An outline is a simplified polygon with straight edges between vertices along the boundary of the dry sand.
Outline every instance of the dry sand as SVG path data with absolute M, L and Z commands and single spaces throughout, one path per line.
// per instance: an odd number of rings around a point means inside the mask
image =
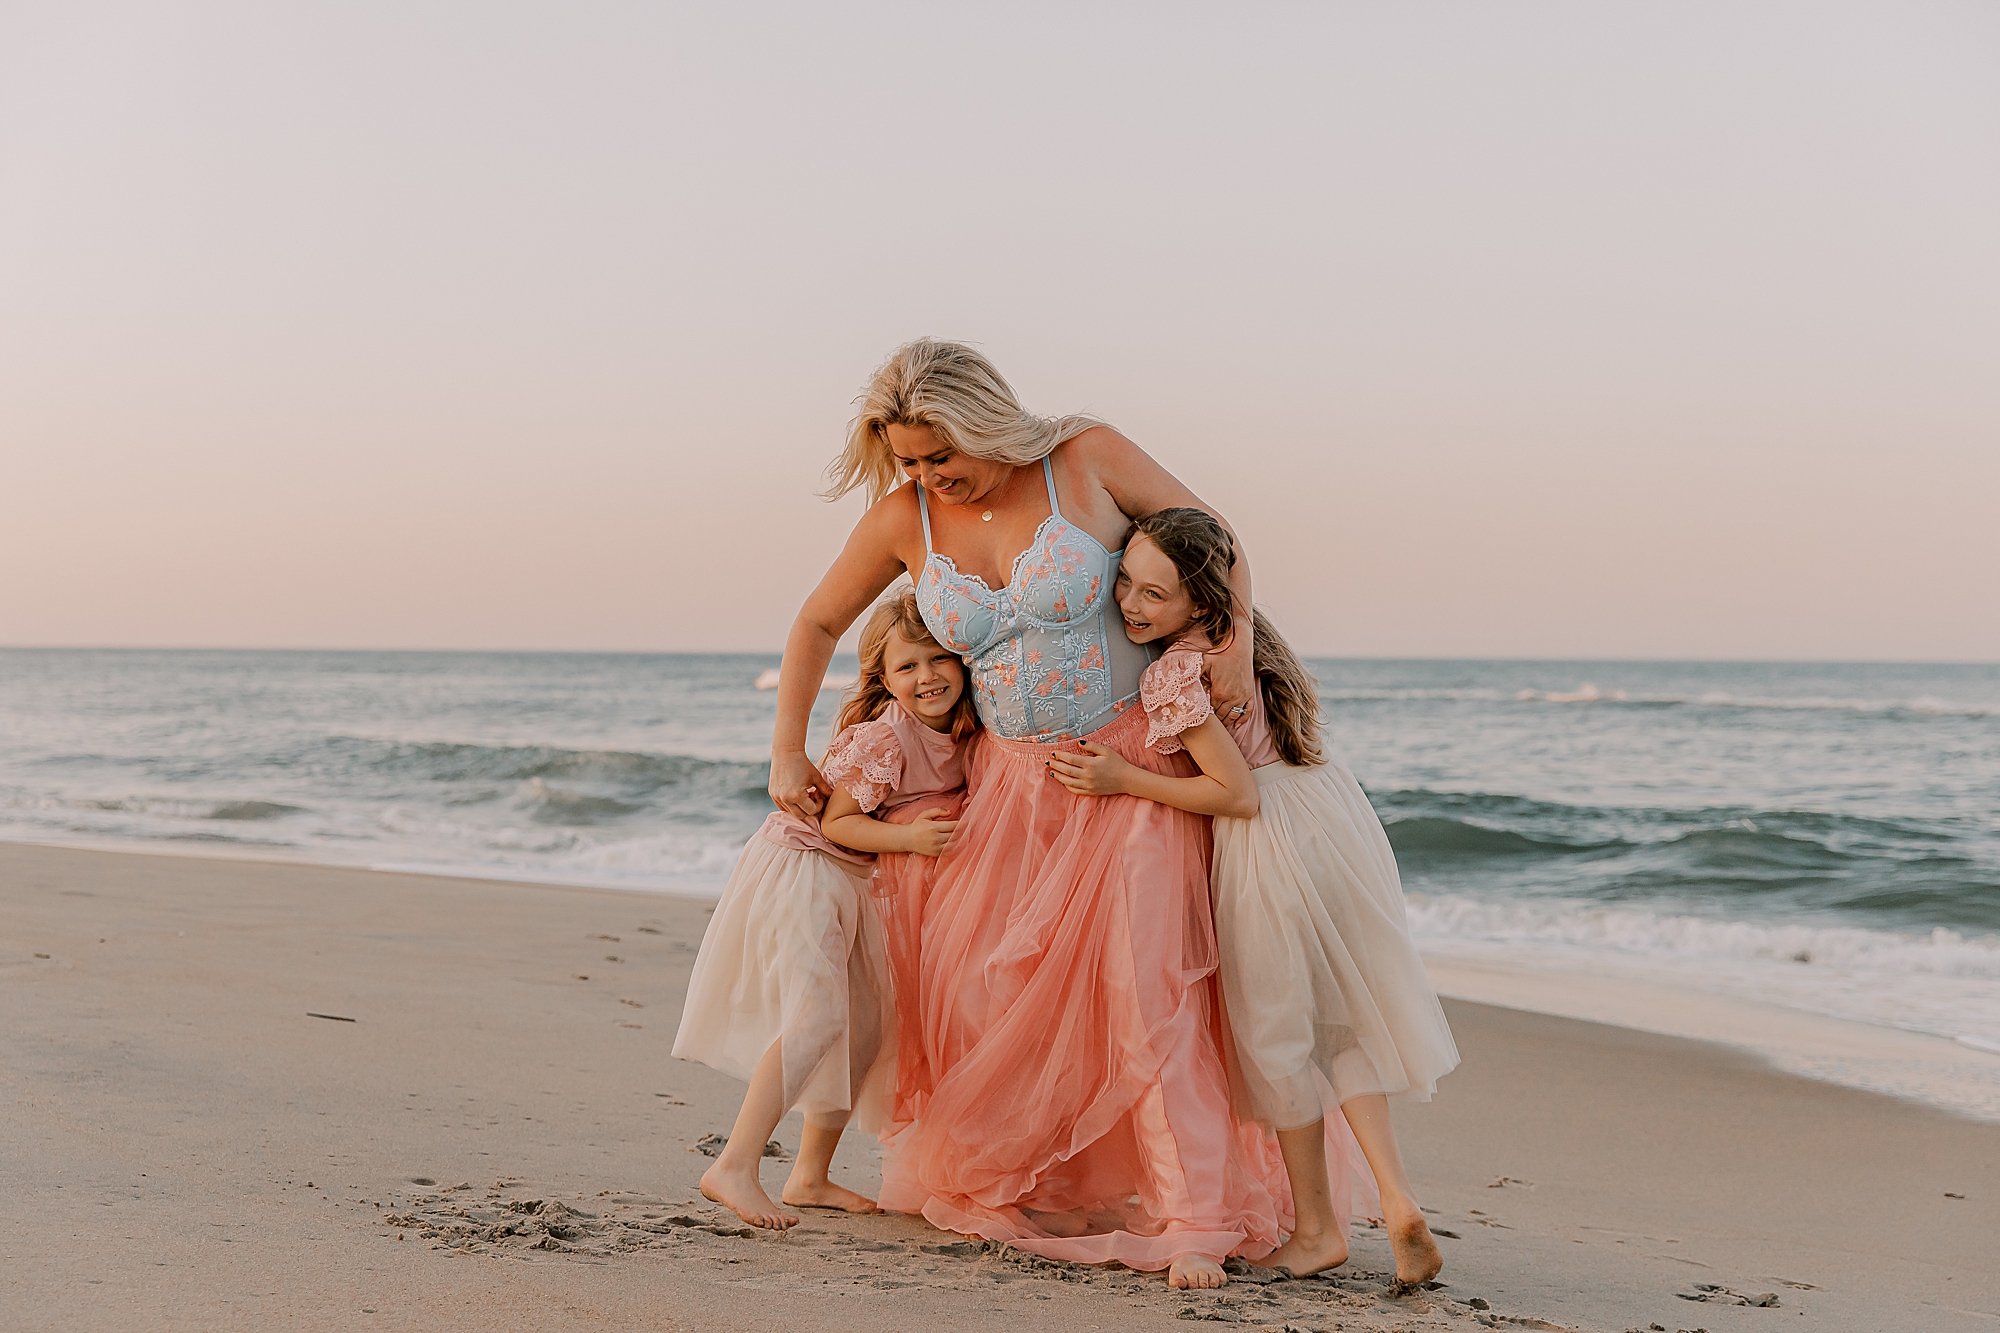
M 1482 1005 L 1446 1003 L 1466 1059 L 1432 1104 L 1399 1112 L 1407 1154 L 1447 1256 L 1442 1288 L 1397 1298 L 1382 1234 L 1360 1231 L 1351 1263 L 1333 1280 L 1233 1284 L 1218 1293 L 1173 1293 L 1154 1275 L 1063 1267 L 963 1241 L 908 1217 L 813 1214 L 791 1235 L 746 1234 L 696 1193 L 699 1137 L 727 1130 L 742 1086 L 669 1055 L 683 988 L 708 911 L 693 899 L 280 865 L 0 845 L 1 1193 L 7 1204 L 0 1324 L 8 1329 L 321 1328 L 1162 1330 L 1192 1319 L 1296 1329 L 1901 1330 L 2000 1330 L 2000 1127 L 1789 1075 L 1721 1046 Z M 877 1177 L 869 1141 L 850 1135 L 837 1178 L 866 1191 Z M 1729 1304 L 1731 1291 L 1777 1305 Z

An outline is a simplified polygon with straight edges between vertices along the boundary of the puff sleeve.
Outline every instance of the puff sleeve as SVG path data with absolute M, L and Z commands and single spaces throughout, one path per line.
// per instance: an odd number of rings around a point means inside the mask
M 846 789 L 857 801 L 864 812 L 872 812 L 901 785 L 904 765 L 902 746 L 894 728 L 886 718 L 850 726 L 835 738 L 820 767 L 828 781 Z
M 1170 651 L 1145 669 L 1140 682 L 1141 702 L 1148 719 L 1146 746 L 1161 754 L 1176 753 L 1184 748 L 1178 737 L 1215 714 L 1203 676 L 1204 656 L 1198 651 Z

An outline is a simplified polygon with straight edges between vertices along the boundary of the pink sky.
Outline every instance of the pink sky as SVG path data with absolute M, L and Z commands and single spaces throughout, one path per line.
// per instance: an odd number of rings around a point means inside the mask
M 2000 658 L 2000 11 L 1976 4 L 1523 5 L 1045 8 L 455 6 L 414 1 L 392 6 L 24 6 L 0 15 L 0 644 L 772 650 L 860 507 L 813 498 L 867 372 L 903 338 L 927 333 L 980 343 L 1038 411 L 1091 410 L 1115 422 L 1231 516 L 1250 542 L 1261 599 L 1307 651 L 1369 655 Z

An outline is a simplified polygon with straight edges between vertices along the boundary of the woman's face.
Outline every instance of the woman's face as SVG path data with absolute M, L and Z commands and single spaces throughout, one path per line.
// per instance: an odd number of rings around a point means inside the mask
M 891 424 L 884 429 L 896 464 L 941 503 L 957 505 L 981 498 L 1004 481 L 1012 465 L 973 458 L 963 454 L 937 437 L 932 427 Z
M 938 731 L 948 730 L 953 711 L 964 692 L 964 666 L 958 657 L 932 642 L 911 643 L 892 629 L 886 640 L 883 669 L 886 687 L 894 698 L 918 719 Z
M 1186 629 L 1194 613 L 1193 601 L 1185 589 L 1176 566 L 1145 535 L 1136 535 L 1127 543 L 1114 588 L 1129 639 L 1138 644 L 1173 638 Z

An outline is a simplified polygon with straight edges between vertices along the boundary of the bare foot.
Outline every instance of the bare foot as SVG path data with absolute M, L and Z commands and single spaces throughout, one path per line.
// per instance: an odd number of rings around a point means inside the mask
M 1430 1281 L 1441 1271 L 1443 1264 L 1442 1256 L 1421 1212 L 1413 1208 L 1409 1212 L 1388 1219 L 1388 1228 L 1396 1262 L 1397 1283 L 1407 1285 Z
M 794 1207 L 810 1207 L 836 1209 L 850 1213 L 871 1214 L 882 1211 L 876 1202 L 856 1192 L 828 1181 L 802 1182 L 788 1180 L 781 1193 L 782 1203 Z
M 1177 1289 L 1208 1289 L 1219 1288 L 1228 1282 L 1227 1275 L 1216 1260 L 1206 1255 L 1191 1254 L 1175 1257 L 1169 1268 L 1168 1285 Z
M 757 1227 L 782 1231 L 797 1225 L 799 1217 L 781 1211 L 773 1205 L 763 1189 L 754 1167 L 747 1173 L 730 1170 L 719 1160 L 701 1176 L 699 1187 L 703 1197 L 730 1208 L 747 1224 Z
M 1312 1236 L 1296 1233 L 1274 1252 L 1256 1263 L 1262 1267 L 1287 1269 L 1296 1277 L 1306 1277 L 1338 1266 L 1348 1259 L 1349 1249 L 1345 1238 L 1336 1232 Z
M 1042 1231 L 1054 1237 L 1072 1238 L 1084 1235 L 1092 1229 L 1089 1220 L 1076 1210 L 1058 1212 L 1044 1211 L 1023 1207 L 1020 1211 Z

